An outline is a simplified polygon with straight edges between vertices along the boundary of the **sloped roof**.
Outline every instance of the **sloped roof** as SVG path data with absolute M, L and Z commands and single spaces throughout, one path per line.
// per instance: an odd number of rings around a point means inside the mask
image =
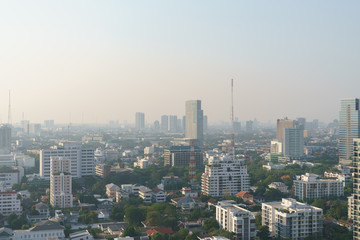
M 66 229 L 57 222 L 51 221 L 50 220 L 46 220 L 46 221 L 41 222 L 37 224 L 34 224 L 36 225 L 28 230 L 31 231 L 37 231 L 54 230 L 62 230 Z
M 49 207 L 45 204 L 41 202 L 35 205 L 36 209 L 44 210 L 45 209 L 49 209 Z
M 152 228 L 146 231 L 146 233 L 150 236 L 152 236 L 156 234 L 156 233 L 165 234 L 174 234 L 173 230 L 171 229 L 173 228 L 167 227 L 162 228 L 158 227 L 160 228 Z
M 249 193 L 245 191 L 241 191 L 235 195 L 240 198 L 247 198 L 252 197 L 254 196 Z

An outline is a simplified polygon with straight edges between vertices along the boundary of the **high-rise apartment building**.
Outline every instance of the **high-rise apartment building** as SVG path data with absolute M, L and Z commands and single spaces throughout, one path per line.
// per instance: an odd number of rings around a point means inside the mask
M 208 128 L 208 118 L 205 114 L 205 116 L 203 116 L 203 131 L 206 132 Z
M 356 240 L 360 240 L 360 138 L 355 138 L 353 141 L 353 198 L 352 200 L 353 204 L 352 209 L 353 209 L 352 213 L 353 221 L 353 239 Z
M 209 158 L 208 164 L 205 167 L 205 171 L 202 175 L 202 181 L 201 186 L 202 194 L 204 195 L 216 197 L 229 196 L 235 196 L 238 192 L 243 191 L 248 191 L 249 187 L 249 176 L 247 172 L 247 167 L 243 160 L 235 159 L 231 156 L 225 156 L 215 157 L 213 156 Z
M 0 149 L 2 152 L 6 152 L 6 153 L 10 151 L 11 149 L 11 129 L 10 125 L 8 125 L 4 124 L 0 126 Z
M 233 239 L 240 240 L 250 240 L 255 238 L 256 234 L 255 218 L 250 211 L 245 209 L 238 206 L 235 201 L 231 200 L 226 200 L 224 201 L 219 201 L 216 206 L 216 220 L 218 221 L 220 228 L 235 234 L 235 238 Z
M 353 138 L 360 138 L 360 121 L 359 102 L 359 98 L 351 98 L 347 99 L 341 99 L 341 106 L 339 116 L 339 160 L 341 164 L 349 165 L 351 164 L 351 160 L 353 153 Z
M 245 126 L 247 134 L 248 133 L 252 133 L 253 131 L 253 121 L 249 120 L 250 121 L 246 121 Z
M 168 149 L 164 149 L 164 164 L 166 165 L 175 166 L 179 166 L 188 167 L 190 162 L 191 148 L 190 146 L 172 146 Z M 203 165 L 203 154 L 201 149 L 197 146 L 195 146 L 194 149 L 194 155 L 196 164 L 196 168 L 201 168 Z
M 310 173 L 306 173 L 305 175 L 297 176 L 297 180 L 294 180 L 294 194 L 298 199 L 302 200 L 313 199 L 324 198 L 333 196 L 334 197 L 339 197 L 344 195 L 344 185 L 342 181 L 333 179 L 320 179 L 318 175 Z
M 145 127 L 145 114 L 140 112 L 136 112 L 135 117 L 135 128 L 138 130 L 143 130 Z
M 295 128 L 286 128 L 284 129 L 283 150 L 283 155 L 286 156 L 293 158 L 298 158 L 303 157 L 304 153 L 304 130 L 296 126 Z
M 169 130 L 169 117 L 166 115 L 162 115 L 161 118 L 161 131 L 166 132 Z
M 185 137 L 191 139 L 197 139 L 202 146 L 203 142 L 203 111 L 201 108 L 201 101 L 199 100 L 188 100 L 190 101 L 186 101 L 186 128 Z
M 66 208 L 73 206 L 72 185 L 71 166 L 71 159 L 66 159 L 62 157 L 51 157 L 50 162 L 50 202 L 53 207 Z
M 268 227 L 271 234 L 282 239 L 302 239 L 307 237 L 311 235 L 313 236 L 317 234 L 320 235 L 322 234 L 323 226 L 323 210 L 319 208 L 308 205 L 304 203 L 298 202 L 294 199 L 288 198 L 283 198 L 281 202 L 272 202 L 262 203 L 262 225 Z
M 50 157 L 55 156 L 63 157 L 71 161 L 71 174 L 73 177 L 80 178 L 80 177 L 94 175 L 94 161 L 95 163 L 94 154 L 94 150 L 92 149 L 82 147 L 81 143 L 73 142 L 64 142 L 59 144 L 59 146 L 53 146 L 52 148 L 40 151 L 40 178 L 50 179 Z

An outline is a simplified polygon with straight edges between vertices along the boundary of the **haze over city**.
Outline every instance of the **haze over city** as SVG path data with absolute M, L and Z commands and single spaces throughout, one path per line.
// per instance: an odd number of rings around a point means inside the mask
M 276 1 L 173 1 L 1 1 L 0 6 L 0 26 L 1 30 L 0 47 L 1 84 L 0 95 L 0 120 L 6 123 L 8 108 L 8 92 L 11 88 L 11 102 L 12 122 L 20 122 L 23 116 L 33 122 L 41 122 L 45 119 L 53 119 L 58 123 L 96 123 L 105 123 L 111 120 L 134 122 L 134 112 L 145 112 L 147 124 L 159 119 L 162 114 L 184 115 L 185 100 L 200 99 L 210 124 L 230 120 L 230 79 L 234 79 L 235 115 L 242 121 L 256 118 L 263 122 L 287 116 L 291 118 L 302 117 L 328 122 L 339 117 L 339 99 L 359 96 L 359 67 L 360 17 L 358 13 L 360 3 L 356 1 L 300 1 L 296 2 Z

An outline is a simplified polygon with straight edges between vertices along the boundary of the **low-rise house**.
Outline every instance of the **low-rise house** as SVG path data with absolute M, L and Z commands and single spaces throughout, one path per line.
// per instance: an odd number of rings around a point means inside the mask
M 194 209 L 197 205 L 196 201 L 192 198 L 188 196 L 184 196 L 186 197 L 176 198 L 171 200 L 171 201 L 176 207 L 176 208 L 180 209 L 185 212 L 189 212 Z
M 245 202 L 253 202 L 254 198 L 253 195 L 246 191 L 241 191 L 237 193 L 236 196 L 236 197 L 240 198 Z
M 120 187 L 112 183 L 108 184 L 106 186 L 106 195 L 110 198 L 115 198 L 116 194 L 116 191 L 117 193 L 120 189 Z
M 171 227 L 166 227 L 162 228 L 158 227 L 160 228 L 152 228 L 146 231 L 147 235 L 150 237 L 154 236 L 157 232 L 158 233 L 166 235 L 170 235 L 175 233 L 174 232 Z
M 275 189 L 276 189 L 282 192 L 283 193 L 288 193 L 288 189 L 287 185 L 286 185 L 282 182 L 273 182 L 267 186 L 270 188 Z
M 192 190 L 190 187 L 184 187 L 181 189 L 181 193 L 185 196 L 188 196 L 194 198 L 198 197 L 198 193 L 193 191 Z
M 153 202 L 157 203 L 160 202 L 166 202 L 166 196 L 165 192 L 161 190 L 158 188 L 154 188 L 152 192 L 152 198 Z
M 116 201 L 117 203 L 121 201 L 121 199 L 128 199 L 130 194 L 127 192 L 121 190 L 121 191 L 116 192 Z
M 69 234 L 69 240 L 94 240 L 94 237 L 87 231 L 89 230 L 85 230 L 81 231 Z
M 1 229 L 0 227 L 0 240 L 7 240 L 12 239 L 13 234 L 13 230 L 9 228 L 2 227 Z
M 44 204 L 46 203 L 39 202 L 41 203 L 37 203 L 35 206 L 35 210 L 39 212 L 39 214 L 44 216 L 49 217 L 50 215 L 50 213 L 48 205 Z
M 27 230 L 14 230 L 14 235 L 12 240 L 37 239 L 35 240 L 47 240 L 47 239 L 52 237 L 56 237 L 60 239 L 65 238 L 64 231 L 65 228 L 62 226 L 57 222 L 47 220 L 37 224 L 33 227 Z

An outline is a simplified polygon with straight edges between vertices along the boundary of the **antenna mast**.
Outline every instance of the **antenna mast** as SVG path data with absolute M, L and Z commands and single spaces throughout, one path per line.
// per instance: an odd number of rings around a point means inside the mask
M 235 132 L 234 125 L 234 114 L 233 97 L 233 79 L 231 79 L 231 116 L 232 132 L 232 153 L 234 161 L 235 159 L 235 137 L 234 130 Z

